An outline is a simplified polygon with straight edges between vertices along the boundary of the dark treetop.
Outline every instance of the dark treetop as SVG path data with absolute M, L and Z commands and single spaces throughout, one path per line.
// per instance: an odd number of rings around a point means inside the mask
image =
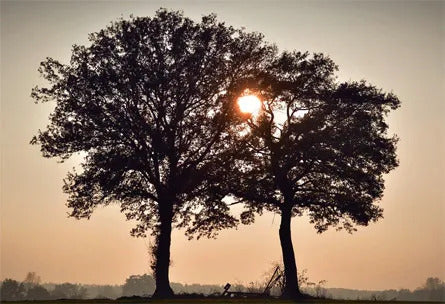
M 75 172 L 69 174 L 64 189 L 70 195 L 68 205 L 72 210 L 71 215 L 77 218 L 89 217 L 96 206 L 118 202 L 128 218 L 137 218 L 142 222 L 132 233 L 140 235 L 147 229 L 156 227 L 158 205 L 164 196 L 174 197 L 176 214 L 184 218 L 189 215 L 196 202 L 205 205 L 209 199 L 213 211 L 217 212 L 216 204 L 220 206 L 220 197 L 213 198 L 211 189 L 215 171 L 222 169 L 228 153 L 226 138 L 230 137 L 234 110 L 234 89 L 239 80 L 250 75 L 260 68 L 264 57 L 273 52 L 273 48 L 263 44 L 261 35 L 241 32 L 216 21 L 214 16 L 206 16 L 198 25 L 180 14 L 160 10 L 155 18 L 134 18 L 129 21 L 121 20 L 100 31 L 89 36 L 90 46 L 73 46 L 71 61 L 66 65 L 48 57 L 41 65 L 40 72 L 52 85 L 48 88 L 34 88 L 32 95 L 36 101 L 57 101 L 47 129 L 33 138 L 32 143 L 40 145 L 44 156 L 66 159 L 76 152 L 87 152 L 80 174 Z M 232 219 L 227 218 L 228 222 L 218 219 L 222 225 L 231 225 Z

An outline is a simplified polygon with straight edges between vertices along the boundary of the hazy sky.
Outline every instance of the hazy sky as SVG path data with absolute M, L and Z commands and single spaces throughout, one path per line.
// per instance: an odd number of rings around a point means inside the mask
M 87 43 L 87 34 L 99 30 L 120 16 L 152 16 L 159 7 L 182 9 L 185 15 L 197 20 L 204 14 L 214 12 L 228 24 L 264 33 L 268 41 L 276 43 L 280 49 L 325 52 L 339 65 L 339 80 L 366 80 L 385 90 L 395 92 L 402 102 L 402 107 L 389 116 L 390 132 L 400 136 L 398 148 L 400 167 L 386 177 L 386 190 L 381 205 L 384 209 L 384 219 L 353 234 L 331 231 L 318 235 L 305 217 L 293 218 L 292 233 L 298 268 L 307 270 L 312 281 L 327 280 L 327 286 L 364 289 L 413 288 L 421 285 L 429 275 L 445 279 L 445 60 L 445 1 L 421 2 L 273 1 L 219 1 L 75 2 L 1 1 L 1 278 L 23 279 L 28 271 L 36 271 L 45 282 L 71 282 L 121 284 L 130 274 L 141 274 L 148 271 L 148 240 L 131 238 L 128 231 L 133 227 L 115 207 L 99 208 L 89 221 L 67 218 L 66 198 L 61 189 L 66 172 L 76 164 L 75 160 L 63 164 L 42 157 L 38 147 L 29 145 L 29 141 L 39 128 L 45 128 L 52 104 L 35 105 L 30 97 L 31 88 L 43 81 L 37 71 L 39 63 L 48 55 L 65 63 L 69 60 L 71 45 Z M 181 231 L 173 232 L 171 278 L 173 282 L 204 283 L 248 282 L 258 280 L 273 262 L 281 259 L 278 235 L 279 218 L 267 213 L 253 225 L 222 232 L 217 240 L 188 241 Z

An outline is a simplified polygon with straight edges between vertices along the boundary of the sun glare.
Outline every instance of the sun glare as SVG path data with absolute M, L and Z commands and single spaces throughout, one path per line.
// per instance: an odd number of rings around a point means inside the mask
M 248 113 L 254 115 L 258 114 L 261 108 L 261 102 L 259 98 L 257 96 L 253 95 L 246 95 L 239 98 L 238 99 L 238 104 L 240 111 L 244 113 Z

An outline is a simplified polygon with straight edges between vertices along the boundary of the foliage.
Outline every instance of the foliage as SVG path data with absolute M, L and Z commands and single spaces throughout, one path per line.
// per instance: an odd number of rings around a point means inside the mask
M 177 226 L 186 226 L 194 207 L 199 203 L 201 208 L 210 208 L 199 213 L 199 223 L 210 227 L 195 226 L 186 232 L 205 236 L 218 226 L 233 226 L 233 219 L 224 215 L 225 207 L 211 190 L 215 181 L 213 174 L 224 167 L 221 162 L 226 161 L 228 132 L 232 122 L 233 91 L 237 82 L 255 72 L 264 57 L 272 53 L 274 48 L 264 45 L 260 34 L 248 34 L 217 22 L 214 15 L 204 16 L 201 23 L 195 23 L 178 12 L 159 10 L 154 18 L 140 17 L 115 22 L 105 29 L 90 35 L 91 46 L 74 46 L 70 63 L 66 65 L 50 58 L 41 63 L 40 72 L 52 85 L 48 88 L 34 88 L 32 95 L 36 101 L 57 101 L 47 129 L 33 138 L 32 144 L 40 144 L 44 157 L 59 157 L 62 161 L 79 152 L 87 152 L 81 173 L 73 172 L 68 175 L 64 189 L 70 195 L 68 206 L 72 209 L 71 216 L 78 218 L 89 217 L 95 207 L 119 202 L 128 219 L 140 219 L 140 224 L 131 232 L 135 235 L 144 235 L 147 229 L 157 229 L 159 203 L 168 196 L 174 198 L 175 220 L 184 219 Z M 217 217 L 217 223 L 212 222 Z
M 424 285 L 419 289 L 422 289 L 430 291 L 436 290 L 445 289 L 445 282 L 436 277 L 428 277 Z
M 445 301 L 445 282 L 436 277 L 431 277 L 426 279 L 426 281 L 424 285 L 420 288 L 416 289 L 413 293 L 414 298 L 423 299 L 431 301 Z
M 21 300 L 24 298 L 25 294 L 25 288 L 23 284 L 11 279 L 6 279 L 2 282 L 0 292 L 2 302 L 3 301 L 16 301 Z
M 23 282 L 24 284 L 28 286 L 32 286 L 39 285 L 41 281 L 40 275 L 39 277 L 36 273 L 37 272 L 28 272 Z
M 133 275 L 127 278 L 125 284 L 123 285 L 122 296 L 143 296 L 152 295 L 155 290 L 155 281 L 152 276 L 146 274 L 141 275 Z
M 32 285 L 27 291 L 26 299 L 29 300 L 43 300 L 48 299 L 51 297 L 50 293 L 47 289 L 40 285 Z
M 50 293 L 44 286 L 40 285 L 41 279 L 35 272 L 28 272 L 24 280 L 20 283 L 11 279 L 4 280 L 1 287 L 1 299 L 10 301 L 27 300 L 36 300 L 59 299 L 63 298 L 68 299 L 81 299 L 86 297 L 86 288 L 78 285 L 67 283 L 56 285 Z
M 241 200 L 246 201 L 248 210 L 242 217 L 247 224 L 252 220 L 253 212 L 260 212 L 265 209 L 281 213 L 283 206 L 290 205 L 293 215 L 301 215 L 306 211 L 318 232 L 323 232 L 330 226 L 335 226 L 339 229 L 344 228 L 350 232 L 355 230 L 354 224 L 365 225 L 382 217 L 382 209 L 373 204 L 383 196 L 384 183 L 382 175 L 395 168 L 398 164 L 395 153 L 397 137 L 387 135 L 388 125 L 384 122 L 387 112 L 399 108 L 399 100 L 392 93 L 385 93 L 364 81 L 336 83 L 334 73 L 337 69 L 332 60 L 322 54 L 290 53 L 285 52 L 271 63 L 267 73 L 251 90 L 263 99 L 263 110 L 258 118 L 250 117 L 247 123 L 251 132 L 247 133 L 244 139 L 250 154 L 242 154 L 244 165 L 240 171 L 242 179 L 233 185 L 238 185 L 234 192 Z
M 51 297 L 54 299 L 81 299 L 86 298 L 87 294 L 87 289 L 81 285 L 79 284 L 65 283 L 61 283 L 63 284 L 56 284 L 54 290 L 51 291 Z

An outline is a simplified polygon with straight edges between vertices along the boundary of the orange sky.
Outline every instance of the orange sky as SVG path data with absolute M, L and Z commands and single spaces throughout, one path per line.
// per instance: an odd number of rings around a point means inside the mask
M 62 179 L 70 168 L 77 164 L 76 159 L 60 165 L 54 159 L 44 159 L 36 146 L 29 146 L 29 141 L 38 129 L 46 125 L 52 104 L 35 105 L 29 96 L 32 87 L 43 82 L 37 71 L 40 61 L 49 56 L 67 63 L 72 43 L 85 43 L 88 33 L 98 30 L 122 15 L 152 16 L 159 7 L 183 9 L 186 16 L 196 19 L 203 14 L 214 12 L 228 24 L 264 33 L 268 41 L 276 43 L 280 49 L 325 52 L 338 64 L 340 80 L 366 80 L 385 90 L 396 92 L 403 106 L 389 117 L 390 131 L 401 138 L 398 148 L 400 167 L 387 176 L 385 196 L 381 203 L 384 210 L 384 219 L 353 234 L 331 231 L 318 235 L 304 217 L 294 219 L 292 229 L 298 268 L 307 270 L 312 281 L 327 280 L 327 286 L 363 289 L 416 288 L 430 275 L 445 279 L 445 163 L 444 159 L 445 119 L 445 41 L 445 2 L 374 2 L 232 1 L 188 1 L 186 5 L 179 1 L 149 2 L 37 2 L 1 1 L 1 263 L 0 278 L 23 279 L 28 271 L 36 271 L 45 282 L 69 282 L 122 284 L 127 276 L 148 271 L 148 240 L 131 238 L 129 233 L 132 226 L 114 206 L 97 210 L 90 221 L 67 218 L 66 197 L 62 192 Z M 272 262 L 281 259 L 278 237 L 278 218 L 266 213 L 253 225 L 223 232 L 217 240 L 188 241 L 179 230 L 173 233 L 171 281 L 205 283 L 248 282 L 258 280 Z

